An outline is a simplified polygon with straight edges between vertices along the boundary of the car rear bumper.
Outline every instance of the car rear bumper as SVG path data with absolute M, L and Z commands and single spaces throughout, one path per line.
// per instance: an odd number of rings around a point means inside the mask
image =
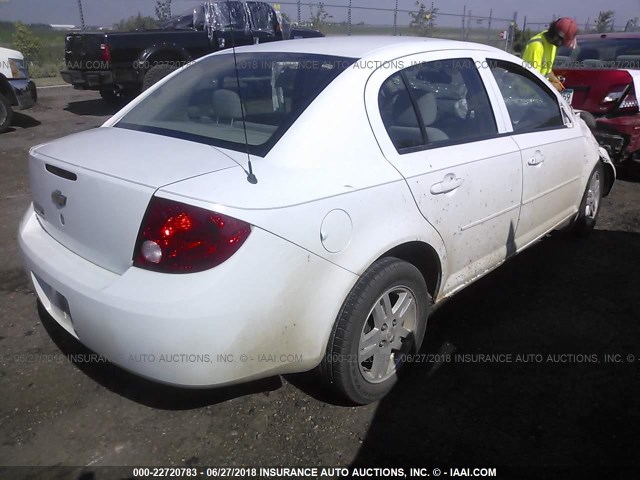
M 35 105 L 37 101 L 37 89 L 35 83 L 28 79 L 10 79 L 9 82 L 13 90 L 15 98 L 13 103 L 17 108 L 19 110 L 29 109 Z
M 30 207 L 19 226 L 19 242 L 25 265 L 39 299 L 52 317 L 64 328 L 92 350 L 127 370 L 162 383 L 193 387 L 203 387 L 235 383 L 277 374 L 307 371 L 315 367 L 323 356 L 332 326 L 344 299 L 356 280 L 356 276 L 268 232 L 255 228 L 241 250 L 225 263 L 209 271 L 184 275 L 160 274 L 132 267 L 122 275 L 115 274 L 85 260 L 59 244 L 42 229 L 35 213 Z

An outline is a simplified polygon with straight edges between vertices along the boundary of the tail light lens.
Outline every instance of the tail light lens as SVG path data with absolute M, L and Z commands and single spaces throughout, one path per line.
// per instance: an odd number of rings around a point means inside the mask
M 624 113 L 633 112 L 638 110 L 638 100 L 636 96 L 634 87 L 632 83 L 627 83 L 613 86 L 601 102 L 601 110 L 607 110 L 613 113 Z
M 134 266 L 154 271 L 168 273 L 194 273 L 212 268 L 224 262 L 237 252 L 251 232 L 251 227 L 248 223 L 208 210 L 174 201 L 153 196 L 147 209 L 138 236 L 133 256 Z
M 620 104 L 619 110 L 626 112 L 637 112 L 639 109 L 639 103 L 633 87 L 632 87 L 630 91 L 624 98 Z
M 101 56 L 101 60 L 105 62 L 111 62 L 111 54 L 110 50 L 109 45 L 105 44 L 101 44 L 100 47 Z
M 629 84 L 625 84 L 623 85 L 617 85 L 611 88 L 609 92 L 602 101 L 602 104 L 617 104 L 621 99 L 627 92 L 629 88 Z

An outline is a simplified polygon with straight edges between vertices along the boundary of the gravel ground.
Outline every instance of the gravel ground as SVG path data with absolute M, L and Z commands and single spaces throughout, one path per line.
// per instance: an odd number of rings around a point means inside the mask
M 287 465 L 330 466 L 419 464 L 423 466 L 628 466 L 640 468 L 636 442 L 640 431 L 640 332 L 639 259 L 640 245 L 640 185 L 634 180 L 620 180 L 604 203 L 597 231 L 587 240 L 579 241 L 555 234 L 467 289 L 441 308 L 430 320 L 423 361 L 406 370 L 406 377 L 389 396 L 377 404 L 356 408 L 336 404 L 307 376 L 275 378 L 233 388 L 196 391 L 173 389 L 139 379 L 107 363 L 71 362 L 66 355 L 88 352 L 45 315 L 38 315 L 36 299 L 21 268 L 16 239 L 18 221 L 30 201 L 26 153 L 32 145 L 100 125 L 113 111 L 105 107 L 95 93 L 62 88 L 40 89 L 40 102 L 34 109 L 16 115 L 16 128 L 0 137 L 0 386 L 0 465 L 48 466 L 55 465 L 88 466 L 57 474 L 59 478 L 104 479 L 110 475 L 98 466 L 125 465 Z M 0 478 L 54 478 L 55 471 L 0 470 Z M 479 355 L 503 355 L 501 361 L 488 361 Z

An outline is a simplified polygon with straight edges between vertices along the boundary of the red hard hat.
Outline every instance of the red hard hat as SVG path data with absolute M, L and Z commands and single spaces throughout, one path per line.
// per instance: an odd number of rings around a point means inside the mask
M 576 36 L 578 28 L 576 23 L 574 19 L 567 17 L 564 17 L 557 19 L 554 25 L 555 32 L 563 39 L 563 46 L 571 46 Z

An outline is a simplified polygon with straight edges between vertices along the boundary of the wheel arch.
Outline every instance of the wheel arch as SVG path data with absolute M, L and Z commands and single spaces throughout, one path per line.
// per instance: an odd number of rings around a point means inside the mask
M 600 161 L 603 166 L 603 169 L 605 177 L 605 182 L 606 186 L 603 192 L 602 196 L 605 197 L 609 194 L 612 189 L 615 182 L 616 176 L 616 171 L 614 166 L 610 162 L 604 161 L 601 157 Z
M 404 243 L 392 248 L 379 257 L 376 261 L 386 257 L 394 257 L 407 262 L 415 266 L 420 271 L 424 278 L 430 295 L 435 300 L 441 287 L 442 275 L 442 262 L 436 250 L 430 245 L 421 241 L 413 241 Z
M 138 61 L 143 64 L 147 62 L 158 61 L 187 61 L 191 60 L 191 55 L 183 48 L 173 44 L 163 43 L 154 45 L 144 50 L 140 55 Z
M 0 74 L 0 93 L 8 100 L 11 105 L 17 105 L 17 99 L 15 98 L 15 94 L 13 88 L 6 77 L 2 74 Z

